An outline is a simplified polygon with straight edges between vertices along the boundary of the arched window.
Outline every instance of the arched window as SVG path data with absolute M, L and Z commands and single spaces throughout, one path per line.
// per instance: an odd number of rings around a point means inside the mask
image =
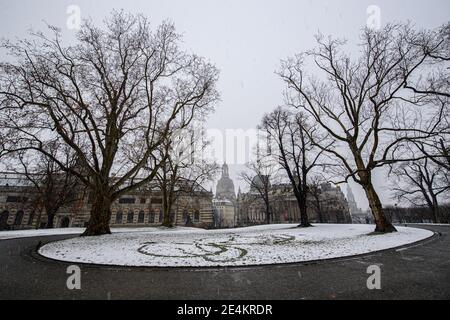
M 8 226 L 8 224 L 9 212 L 6 210 L 0 214 L 0 230 L 6 229 Z
M 183 218 L 182 219 L 185 224 L 187 222 L 188 212 L 189 211 L 185 210 L 183 212 Z
M 149 223 L 155 223 L 155 211 L 153 210 L 151 210 L 149 217 Z
M 131 224 L 132 222 L 133 224 L 134 218 L 134 212 L 132 211 L 130 211 L 127 216 L 127 223 Z
M 30 227 L 33 223 L 34 217 L 35 217 L 35 213 L 33 212 L 31 212 L 28 219 L 28 224 Z
M 16 215 L 14 222 L 15 227 L 16 226 L 20 226 L 22 224 L 23 216 L 24 216 L 24 212 L 21 210 L 17 212 Z
M 70 221 L 69 217 L 63 217 L 61 220 L 60 224 L 60 228 L 68 228 L 70 223 Z
M 144 211 L 140 211 L 138 217 L 138 223 L 144 223 L 145 216 L 145 212 Z
M 196 222 L 200 222 L 200 213 L 197 209 L 194 213 L 194 221 Z
M 120 212 L 117 212 L 116 217 L 116 224 L 122 224 L 123 220 L 123 215 L 122 211 L 118 211 Z

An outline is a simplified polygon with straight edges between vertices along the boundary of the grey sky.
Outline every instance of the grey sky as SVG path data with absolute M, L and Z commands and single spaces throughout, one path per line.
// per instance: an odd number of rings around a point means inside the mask
M 10 1 L 0 0 L 0 36 L 5 37 L 25 36 L 27 28 L 42 29 L 46 28 L 42 21 L 61 27 L 67 39 L 71 39 L 75 31 L 65 28 L 68 15 L 66 11 L 69 5 L 80 6 L 82 17 L 89 17 L 100 22 L 114 8 L 143 13 L 156 25 L 165 19 L 173 20 L 179 32 L 183 33 L 186 47 L 198 54 L 207 57 L 221 69 L 220 87 L 222 100 L 207 126 L 218 129 L 239 128 L 246 129 L 255 127 L 262 115 L 282 103 L 281 93 L 283 86 L 274 73 L 281 59 L 314 46 L 313 36 L 319 29 L 322 33 L 347 38 L 352 41 L 357 41 L 359 29 L 366 24 L 368 16 L 366 12 L 369 5 L 377 5 L 381 10 L 381 22 L 411 20 L 419 27 L 434 28 L 450 20 L 450 1 L 446 0 L 411 1 L 347 0 L 334 1 L 292 0 L 265 1 L 259 0 L 233 0 L 229 1 L 203 0 L 168 0 L 162 1 L 140 0 L 74 0 L 70 1 L 52 0 L 27 1 L 23 0 Z M 354 188 L 355 194 L 361 206 L 366 206 L 361 190 Z M 386 203 L 389 199 L 389 194 L 383 191 L 382 196 Z M 383 178 L 380 174 L 377 185 L 381 187 Z M 231 167 L 232 174 L 240 169 Z

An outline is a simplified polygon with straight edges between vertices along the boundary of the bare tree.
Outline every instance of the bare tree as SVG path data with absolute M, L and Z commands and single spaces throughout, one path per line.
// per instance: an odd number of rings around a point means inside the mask
M 272 187 L 278 171 L 277 167 L 266 157 L 259 157 L 259 155 L 257 160 L 247 164 L 247 171 L 241 172 L 240 177 L 242 180 L 248 184 L 250 189 L 249 194 L 255 194 L 257 198 L 262 200 L 264 205 L 265 219 L 266 224 L 270 224 L 273 215 L 272 208 Z
M 47 218 L 46 228 L 54 228 L 54 219 L 58 211 L 65 206 L 69 206 L 82 199 L 84 195 L 84 189 L 79 180 L 68 172 L 62 170 L 53 160 L 48 158 L 41 154 L 37 154 L 33 152 L 22 151 L 15 154 L 13 161 L 18 160 L 21 166 L 16 166 L 9 168 L 13 171 L 19 174 L 24 175 L 26 179 L 33 187 L 32 198 L 32 203 L 39 208 L 39 212 L 44 211 Z M 70 150 L 66 150 L 66 158 L 64 162 L 65 166 L 69 168 L 74 168 L 77 164 L 76 159 L 70 152 Z M 52 155 L 57 153 L 58 146 L 53 145 L 48 148 Z M 39 223 L 41 215 L 39 213 L 38 221 Z
M 434 129 L 435 134 L 425 139 L 410 139 L 403 149 L 407 152 L 411 153 L 411 149 L 417 149 L 418 153 L 419 154 L 427 158 L 436 165 L 442 167 L 450 175 L 450 143 L 449 145 L 450 137 L 450 104 L 448 98 L 436 97 L 427 100 L 438 106 L 438 113 L 433 116 L 441 119 L 440 124 Z M 398 121 L 402 121 L 401 117 Z
M 450 146 L 448 143 L 449 140 L 446 140 L 442 137 L 437 136 L 432 139 L 424 140 L 426 141 L 414 141 L 414 143 L 417 148 L 421 152 L 431 161 L 445 169 L 448 172 L 450 172 Z
M 210 111 L 219 97 L 215 86 L 219 74 L 215 67 L 198 56 L 184 52 L 179 47 L 180 38 L 172 24 L 164 22 L 153 32 L 146 18 L 141 15 L 133 15 L 115 11 L 105 22 L 105 28 L 99 28 L 86 20 L 78 34 L 76 45 L 63 46 L 59 30 L 50 26 L 54 36 L 49 37 L 40 32 L 32 34 L 32 40 L 22 40 L 15 43 L 6 40 L 2 46 L 16 60 L 11 63 L 5 62 L 0 65 L 0 126 L 3 131 L 3 148 L 5 153 L 27 150 L 36 150 L 55 162 L 63 170 L 78 178 L 94 194 L 89 224 L 83 236 L 90 236 L 110 233 L 111 204 L 122 195 L 145 185 L 153 180 L 165 159 L 154 163 L 157 147 L 175 130 L 187 127 L 196 114 Z M 79 166 L 75 168 L 65 166 L 63 154 L 54 155 L 48 150 L 49 140 L 56 144 L 67 146 L 76 154 Z
M 445 168 L 436 164 L 429 157 L 425 159 L 397 164 L 392 167 L 390 173 L 396 176 L 395 185 L 393 189 L 395 197 L 400 201 L 405 200 L 416 207 L 426 204 L 433 216 L 434 223 L 440 222 L 440 199 L 444 199 L 450 197 L 450 177 Z
M 262 121 L 261 127 L 270 142 L 274 142 L 276 151 L 270 147 L 271 154 L 285 171 L 292 188 L 298 204 L 300 215 L 300 227 L 310 227 L 307 211 L 308 203 L 307 199 L 309 191 L 308 180 L 310 174 L 312 170 L 320 165 L 324 165 L 319 162 L 324 151 L 316 146 L 312 143 L 312 137 L 316 140 L 321 140 L 324 144 L 326 139 L 324 136 L 318 138 L 317 128 L 308 123 L 306 114 L 300 112 L 294 113 L 289 110 L 278 108 L 271 113 L 265 115 Z
M 159 189 L 161 190 L 163 203 L 163 220 L 162 225 L 168 227 L 173 227 L 172 222 L 170 219 L 170 213 L 173 205 L 180 195 L 193 195 L 197 192 L 200 192 L 204 183 L 212 180 L 217 173 L 219 168 L 217 163 L 204 158 L 204 152 L 209 143 L 203 140 L 203 134 L 200 130 L 183 130 L 176 135 L 172 135 L 169 139 L 165 139 L 159 148 L 160 153 L 156 160 L 161 159 L 165 159 L 161 166 L 156 176 L 156 181 Z
M 449 195 L 450 183 L 450 147 L 448 143 L 450 136 L 450 106 L 449 102 L 450 76 L 448 61 L 450 61 L 450 38 L 449 23 L 433 34 L 423 31 L 411 40 L 424 51 L 428 57 L 427 63 L 414 73 L 411 80 L 407 78 L 404 87 L 414 92 L 415 100 L 424 105 L 434 105 L 432 117 L 439 119 L 436 126 L 432 128 L 434 134 L 424 139 L 417 139 L 413 136 L 399 149 L 408 154 L 412 159 L 416 155 L 417 160 L 391 165 L 390 173 L 397 177 L 394 189 L 397 200 L 405 200 L 417 208 L 424 204 L 429 207 L 435 223 L 439 222 L 441 218 L 439 200 L 444 199 Z M 439 46 L 434 52 L 430 52 L 428 47 L 431 42 L 439 42 L 444 41 L 444 46 Z M 408 122 L 403 119 L 409 116 L 405 113 L 400 113 L 394 120 L 404 125 Z M 419 76 L 413 77 L 416 73 Z M 419 120 L 423 120 L 420 115 Z
M 407 161 L 399 151 L 402 144 L 412 137 L 417 141 L 432 136 L 441 118 L 425 119 L 421 124 L 413 117 L 406 126 L 400 126 L 393 121 L 399 112 L 421 113 L 425 108 L 411 92 L 404 89 L 405 84 L 412 74 L 427 62 L 433 52 L 439 52 L 446 41 L 439 36 L 440 32 L 430 32 L 425 52 L 422 40 L 420 47 L 413 40 L 419 36 L 410 25 L 389 24 L 378 31 L 366 29 L 362 32 L 360 48 L 360 57 L 356 59 L 343 52 L 344 41 L 317 36 L 318 47 L 282 62 L 282 66 L 279 75 L 288 87 L 286 97 L 290 105 L 306 110 L 325 133 L 326 132 L 336 142 L 330 147 L 320 141 L 312 139 L 314 143 L 325 152 L 339 161 L 346 173 L 345 181 L 352 179 L 363 187 L 376 223 L 376 232 L 395 232 L 396 230 L 384 214 L 382 204 L 372 181 L 373 171 L 377 168 L 400 161 Z M 317 69 L 322 78 L 313 77 L 306 74 L 309 60 Z
M 310 196 L 312 206 L 317 213 L 320 223 L 325 223 L 325 216 L 323 207 L 325 202 L 330 200 L 324 198 L 322 194 L 322 190 L 321 185 L 327 181 L 323 177 L 316 175 L 309 179 L 308 188 L 308 193 Z

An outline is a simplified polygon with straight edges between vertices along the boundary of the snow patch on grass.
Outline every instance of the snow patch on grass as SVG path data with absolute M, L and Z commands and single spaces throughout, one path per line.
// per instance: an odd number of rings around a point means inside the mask
M 375 228 L 370 225 L 316 225 L 312 228 L 297 228 L 293 225 L 269 225 L 263 226 L 225 230 L 209 230 L 182 228 L 174 230 L 163 230 L 154 227 L 140 231 L 118 233 L 97 237 L 76 238 L 50 243 L 42 247 L 38 252 L 43 256 L 61 261 L 110 265 L 162 267 L 196 267 L 241 266 L 269 264 L 291 263 L 342 257 L 373 252 L 400 246 L 422 240 L 432 236 L 433 232 L 422 229 L 399 227 L 397 233 L 378 235 L 369 235 Z

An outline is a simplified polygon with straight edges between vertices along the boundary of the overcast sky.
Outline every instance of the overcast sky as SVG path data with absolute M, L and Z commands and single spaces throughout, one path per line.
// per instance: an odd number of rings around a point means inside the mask
M 150 0 L 75 0 L 71 1 L 51 0 L 18 0 L 12 1 L 0 0 L 0 37 L 24 37 L 28 28 L 45 29 L 44 21 L 62 28 L 63 33 L 67 40 L 73 39 L 75 31 L 67 28 L 68 6 L 77 5 L 83 18 L 89 17 L 100 22 L 113 8 L 142 13 L 149 17 L 154 26 L 167 19 L 175 23 L 178 32 L 183 33 L 186 48 L 211 60 L 221 71 L 219 87 L 223 101 L 217 106 L 216 112 L 209 120 L 208 127 L 219 129 L 245 129 L 254 128 L 260 120 L 262 115 L 282 103 L 281 93 L 284 86 L 274 74 L 281 59 L 314 46 L 313 36 L 317 31 L 339 37 L 344 37 L 352 41 L 357 41 L 359 30 L 366 24 L 368 19 L 367 8 L 372 5 L 379 6 L 381 23 L 412 20 L 418 27 L 434 28 L 450 20 L 450 0 L 413 1 L 409 0 L 394 1 L 335 0 L 331 1 L 309 0 L 280 0 L 274 1 L 252 0 L 195 0 L 191 1 L 175 0 L 154 1 Z M 354 190 L 360 206 L 367 207 L 362 192 L 354 186 Z M 384 178 L 380 175 L 377 180 L 378 189 L 383 189 Z M 384 202 L 390 202 L 388 192 L 381 192 Z M 240 167 L 231 167 L 231 173 L 236 174 Z

